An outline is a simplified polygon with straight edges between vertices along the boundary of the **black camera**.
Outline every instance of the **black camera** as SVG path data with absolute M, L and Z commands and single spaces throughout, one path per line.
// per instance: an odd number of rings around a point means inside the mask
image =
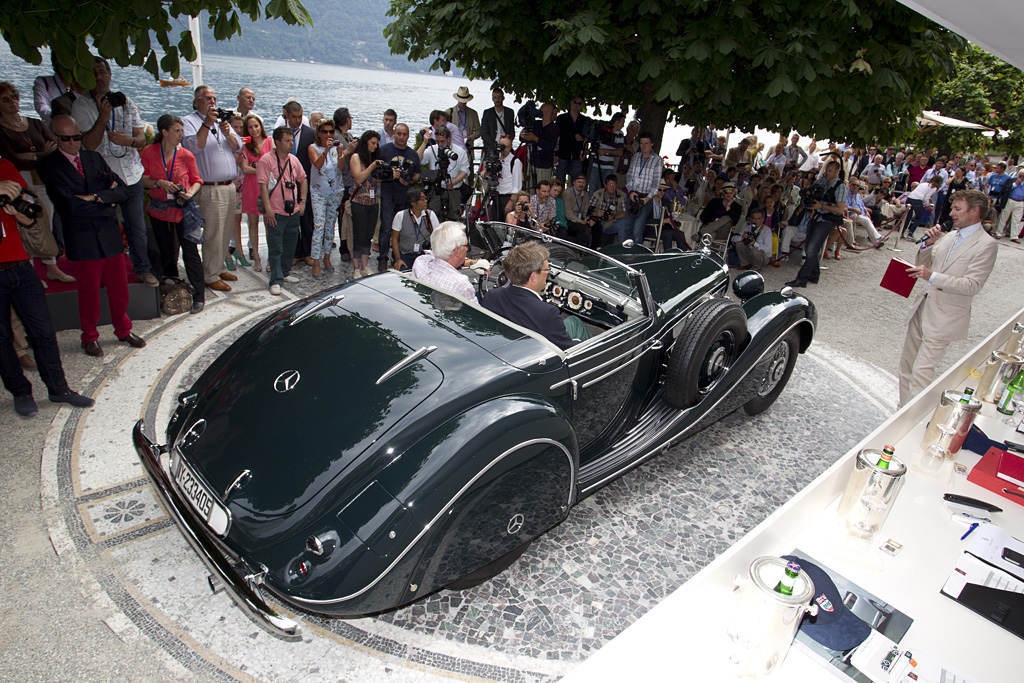
M 533 132 L 536 124 L 542 120 L 542 112 L 536 105 L 535 101 L 529 100 L 517 111 L 517 122 L 520 127 L 528 131 Z
M 807 209 L 811 209 L 816 202 L 820 202 L 824 195 L 826 189 L 825 187 L 815 184 L 809 187 L 803 188 L 800 191 L 800 197 L 801 207 Z
M 495 143 L 493 144 L 486 144 L 484 150 L 484 165 L 486 173 L 493 176 L 499 176 L 502 170 L 501 153 L 502 145 Z
M 642 199 L 648 197 L 648 193 L 635 192 L 636 200 L 630 199 L 628 210 L 629 214 L 633 216 L 639 215 L 644 206 Z
M 30 191 L 23 189 L 19 195 L 12 199 L 4 194 L 0 194 L 0 207 L 10 204 L 16 211 L 33 220 L 42 212 L 42 207 L 33 200 L 38 197 Z
M 183 208 L 189 203 L 190 199 L 186 194 L 184 190 L 179 189 L 173 193 L 173 199 L 175 206 L 179 208 Z
M 519 202 L 517 205 L 518 210 L 523 211 L 527 211 L 528 207 L 529 206 L 527 202 Z
M 106 100 L 112 107 L 121 107 L 125 105 L 127 101 L 127 97 L 123 93 L 118 91 L 119 92 L 109 92 L 104 95 L 102 99 Z
M 742 240 L 744 244 L 750 246 L 755 242 L 755 236 L 748 231 L 743 234 Z
M 219 107 L 215 109 L 215 111 L 218 119 L 222 122 L 226 122 L 231 120 L 236 114 L 235 110 L 228 109 L 224 109 Z
M 615 142 L 615 133 L 611 124 L 604 122 L 596 122 L 594 129 L 594 138 L 598 143 L 602 143 L 608 146 L 614 146 Z
M 383 181 L 388 181 L 393 179 L 392 165 L 384 164 L 374 166 L 370 173 L 370 177 Z

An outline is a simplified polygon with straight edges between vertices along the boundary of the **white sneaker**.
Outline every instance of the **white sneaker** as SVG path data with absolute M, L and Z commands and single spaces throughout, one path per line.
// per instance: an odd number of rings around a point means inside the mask
M 277 284 L 271 285 L 269 290 L 272 295 L 279 296 L 282 294 L 281 286 Z
M 291 284 L 297 283 L 301 280 L 297 277 L 292 275 L 288 275 L 283 277 L 283 282 Z
M 362 271 L 358 269 L 354 269 L 353 274 L 353 280 L 362 278 L 363 276 Z
M 372 275 L 376 272 L 372 270 L 371 269 L 368 265 L 368 267 L 362 270 L 361 272 L 363 277 L 367 277 Z

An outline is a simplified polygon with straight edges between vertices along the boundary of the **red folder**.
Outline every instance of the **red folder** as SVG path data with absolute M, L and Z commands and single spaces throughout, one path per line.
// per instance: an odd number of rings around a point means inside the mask
M 999 477 L 998 473 L 1001 459 L 1005 452 L 993 446 L 972 469 L 968 476 L 968 480 L 1006 499 L 1024 506 L 1024 488 L 1019 487 Z
M 906 273 L 906 269 L 915 265 L 897 257 L 893 257 L 890 262 L 879 285 L 889 290 L 906 298 L 909 296 L 917 280 Z

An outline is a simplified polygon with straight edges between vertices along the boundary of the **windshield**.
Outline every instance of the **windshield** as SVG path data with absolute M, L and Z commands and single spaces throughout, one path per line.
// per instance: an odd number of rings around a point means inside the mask
M 517 244 L 528 241 L 542 241 L 549 251 L 549 264 L 554 280 L 564 277 L 574 280 L 581 276 L 586 279 L 591 286 L 603 289 L 620 297 L 625 297 L 639 301 L 641 297 L 629 275 L 633 270 L 624 264 L 598 252 L 530 229 L 501 223 L 484 223 L 477 226 L 490 252 L 495 255 L 502 254 Z

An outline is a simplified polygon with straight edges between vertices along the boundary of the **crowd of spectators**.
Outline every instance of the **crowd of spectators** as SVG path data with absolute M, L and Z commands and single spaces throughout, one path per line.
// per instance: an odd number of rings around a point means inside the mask
M 39 119 L 20 116 L 20 93 L 10 83 L 0 82 L 0 156 L 12 163 L 43 209 L 38 221 L 63 249 L 62 227 L 37 169 L 59 146 L 50 122 L 73 119 L 83 149 L 99 153 L 120 188 L 116 211 L 136 280 L 152 288 L 179 277 L 179 261 L 193 290 L 193 314 L 203 310 L 204 290 L 230 291 L 238 266 L 267 272 L 270 293 L 299 280 L 292 267 L 307 265 L 314 280 L 336 271 L 332 256 L 352 264 L 354 279 L 392 268 L 415 271 L 415 261 L 430 250 L 430 234 L 446 221 L 501 220 L 554 234 L 592 249 L 627 240 L 661 249 L 715 246 L 737 267 L 779 267 L 803 245 L 803 264 L 792 285 L 818 281 L 820 258 L 841 260 L 843 248 L 859 248 L 858 228 L 876 248 L 895 225 L 910 239 L 919 227 L 948 224 L 951 193 L 977 188 L 991 196 L 996 210 L 984 224 L 994 237 L 1020 242 L 1024 225 L 1024 173 L 1011 158 L 995 163 L 982 156 L 889 146 L 801 146 L 798 132 L 768 144 L 745 136 L 732 147 L 715 127 L 695 127 L 677 148 L 678 164 L 673 166 L 654 147 L 655 135 L 620 111 L 604 122 L 585 115 L 583 96 L 572 97 L 568 110 L 560 113 L 552 103 L 530 103 L 513 113 L 499 88 L 490 92 L 491 106 L 479 112 L 469 105 L 474 97 L 464 85 L 453 94 L 454 105 L 432 111 L 427 122 L 407 124 L 393 108 L 382 112 L 382 127 L 356 132 L 348 108 L 338 107 L 331 116 L 309 111 L 292 97 L 270 116 L 256 112 L 257 94 L 248 86 L 222 100 L 210 84 L 195 88 L 192 111 L 163 114 L 154 129 L 143 122 L 130 95 L 117 91 L 108 62 L 95 58 L 95 86 L 89 91 L 59 71 L 36 80 L 33 99 Z M 46 255 L 46 278 L 74 282 Z M 23 367 L 32 367 L 23 340 L 14 339 Z M 447 236 L 444 249 L 452 252 L 459 237 Z

